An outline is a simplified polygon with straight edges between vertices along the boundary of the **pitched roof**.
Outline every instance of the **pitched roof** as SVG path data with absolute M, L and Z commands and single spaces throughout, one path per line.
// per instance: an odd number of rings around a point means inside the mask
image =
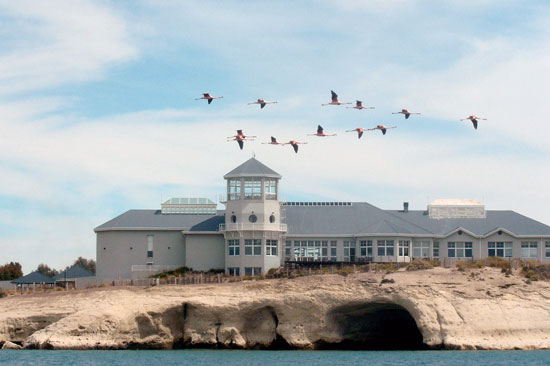
M 78 265 L 76 265 L 60 273 L 53 278 L 54 280 L 59 281 L 59 280 L 72 279 L 86 277 L 93 277 L 96 275 L 95 274 L 82 267 Z
M 224 179 L 230 178 L 247 177 L 270 177 L 279 179 L 283 177 L 282 176 L 254 158 L 251 158 L 228 173 L 224 175 Z
M 37 283 L 35 284 L 44 283 L 52 284 L 55 282 L 52 278 L 45 275 L 37 271 L 36 271 L 24 276 L 19 278 L 15 280 L 11 281 L 11 283 L 16 284 L 30 284 Z
M 225 217 L 223 211 L 218 211 L 216 215 L 212 215 L 200 214 L 196 215 L 178 214 L 162 214 L 160 210 L 130 210 L 95 228 L 95 232 L 108 230 L 149 229 L 157 229 L 187 231 L 210 231 L 217 232 L 219 224 L 224 223 Z

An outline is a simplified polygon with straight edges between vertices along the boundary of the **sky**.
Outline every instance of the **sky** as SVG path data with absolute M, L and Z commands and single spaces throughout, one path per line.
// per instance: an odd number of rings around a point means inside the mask
M 43 262 L 57 269 L 69 265 L 79 256 L 95 258 L 95 234 L 92 229 L 130 209 L 159 209 L 161 201 L 173 197 L 207 197 L 217 202 L 226 189 L 223 175 L 253 156 L 282 175 L 280 194 L 286 201 L 366 201 L 384 209 L 398 209 L 408 200 L 411 209 L 422 210 L 436 198 L 477 199 L 490 210 L 513 210 L 550 225 L 550 127 L 547 116 L 550 93 L 550 4 L 546 1 L 467 0 L 429 1 L 380 0 L 298 1 L 189 1 L 137 0 L 133 1 L 81 0 L 53 1 L 0 0 L 0 264 L 18 260 L 27 274 Z M 330 100 L 330 89 L 337 92 L 341 101 L 361 100 L 374 110 L 347 109 L 343 106 L 320 106 Z M 262 145 L 271 137 L 309 142 L 296 155 L 290 146 Z M 398 126 L 384 136 L 378 131 L 370 131 L 360 139 L 345 130 L 380 125 Z M 238 129 L 259 137 L 240 150 L 235 142 L 225 141 Z M 475 131 L 470 122 L 459 120 L 473 114 L 486 118 Z M 204 92 L 225 97 L 210 104 L 196 99 Z M 262 109 L 248 103 L 260 98 L 279 101 Z M 391 114 L 404 108 L 423 113 L 405 120 L 402 115 Z M 337 137 L 312 137 L 318 124 Z

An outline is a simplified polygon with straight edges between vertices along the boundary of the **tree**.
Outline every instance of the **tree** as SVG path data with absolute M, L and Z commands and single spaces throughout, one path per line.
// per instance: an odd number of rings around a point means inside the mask
M 42 263 L 38 265 L 37 270 L 39 272 L 47 276 L 52 277 L 60 273 L 58 272 L 60 271 L 51 268 L 46 264 Z
M 0 280 L 4 281 L 7 280 L 13 280 L 23 276 L 22 267 L 20 263 L 16 262 L 11 262 L 1 266 L 0 267 Z
M 73 264 L 74 267 L 74 265 L 78 265 L 91 272 L 95 274 L 96 270 L 96 264 L 95 260 L 91 259 L 87 259 L 80 256 Z

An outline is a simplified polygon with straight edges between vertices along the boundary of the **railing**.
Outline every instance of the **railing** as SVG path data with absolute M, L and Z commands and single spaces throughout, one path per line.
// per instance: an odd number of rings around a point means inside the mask
M 134 272 L 153 272 L 157 273 L 176 269 L 181 266 L 175 265 L 132 265 L 131 267 L 131 271 Z
M 287 224 L 275 224 L 253 223 L 231 223 L 227 224 L 219 224 L 219 231 L 253 231 L 257 230 L 262 231 L 262 230 L 273 231 L 287 231 Z

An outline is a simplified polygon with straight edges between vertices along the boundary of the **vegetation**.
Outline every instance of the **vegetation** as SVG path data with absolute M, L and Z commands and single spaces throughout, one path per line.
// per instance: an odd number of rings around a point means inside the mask
M 456 266 L 459 271 L 463 271 L 466 269 L 480 269 L 486 267 L 500 268 L 507 271 L 511 271 L 511 264 L 510 260 L 504 258 L 498 257 L 490 257 L 480 260 L 468 260 L 460 261 L 456 262 Z
M 0 267 L 0 281 L 14 280 L 18 278 L 23 276 L 22 267 L 20 263 L 16 262 L 11 262 L 1 266 Z
M 0 298 L 3 298 L 7 296 L 7 293 L 4 291 L 0 289 Z
M 538 262 L 532 261 L 522 262 L 522 267 L 521 274 L 531 281 L 546 280 L 546 281 L 550 280 L 550 264 L 542 264 Z
M 42 263 L 40 264 L 39 264 L 36 270 L 46 276 L 51 277 L 55 276 L 60 273 L 58 272 L 60 271 L 51 268 L 46 264 Z
M 87 259 L 80 256 L 76 259 L 71 267 L 77 265 L 95 274 L 96 272 L 96 263 L 94 259 Z M 70 267 L 65 268 L 69 270 Z
M 421 259 L 417 258 L 419 259 L 414 259 L 410 262 L 406 268 L 407 271 L 410 271 L 425 270 L 440 266 L 440 264 L 439 260 L 435 259 Z
M 161 278 L 165 278 L 169 276 L 179 276 L 188 273 L 193 272 L 192 268 L 190 268 L 186 266 L 181 266 L 183 267 L 179 267 L 174 270 L 162 272 L 149 276 L 151 278 L 157 278 L 157 277 Z

